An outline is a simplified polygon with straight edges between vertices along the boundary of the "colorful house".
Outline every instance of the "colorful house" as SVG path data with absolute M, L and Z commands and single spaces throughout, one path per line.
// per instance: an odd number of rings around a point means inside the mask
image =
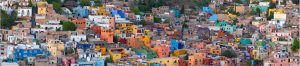
M 73 14 L 80 17 L 88 17 L 88 9 L 84 7 L 80 6 L 76 6 L 78 7 L 73 8 Z
M 265 12 L 268 11 L 269 6 L 254 6 L 253 8 L 252 6 L 252 11 L 256 12 L 256 9 L 259 8 L 261 12 Z
M 222 27 L 223 30 L 232 34 L 236 29 L 236 26 L 234 25 L 227 25 Z
M 171 44 L 170 50 L 171 48 L 171 52 L 178 49 L 182 49 L 184 45 L 183 43 L 178 41 L 174 39 L 171 39 L 170 46 Z
M 114 24 L 116 25 L 115 29 L 116 27 L 115 32 L 118 34 L 126 33 L 124 34 L 128 33 L 132 33 L 133 32 L 133 28 L 135 28 L 131 26 L 133 26 L 133 23 L 129 22 L 130 23 L 124 22 L 119 22 Z
M 78 43 L 76 44 L 77 52 L 83 52 L 94 48 L 95 46 L 95 44 L 86 44 L 82 43 Z
M 126 49 L 122 48 L 112 48 L 108 50 L 108 52 L 110 55 L 113 61 L 114 62 L 115 62 L 120 59 L 124 56 L 128 55 L 127 54 Z
M 79 19 L 72 20 L 72 21 L 75 25 L 76 23 L 77 28 L 80 29 L 84 29 L 86 26 L 86 20 L 83 18 Z
M 173 54 L 169 55 L 172 56 L 178 57 L 180 55 L 186 54 L 187 52 L 187 51 L 182 49 L 180 50 L 174 50 Z
M 202 11 L 210 14 L 213 14 L 213 9 L 212 9 L 209 7 L 204 7 L 203 6 Z
M 243 38 L 237 41 L 241 42 L 240 43 L 239 47 L 240 46 L 243 46 L 244 47 L 248 45 L 249 44 L 251 44 L 251 39 L 247 38 Z
M 220 55 L 221 53 L 221 49 L 220 45 L 211 45 L 209 48 L 209 52 L 212 54 Z
M 21 59 L 27 59 L 29 57 L 35 57 L 39 55 L 42 55 L 48 57 L 50 55 L 48 51 L 47 50 L 39 49 L 14 49 L 14 59 L 20 60 Z
M 208 20 L 213 21 L 217 21 L 218 19 L 218 15 L 216 14 L 214 14 L 208 18 L 210 19 Z
M 132 51 L 136 51 L 134 52 L 138 55 L 146 54 L 146 58 L 149 59 L 156 58 L 157 57 L 157 53 L 155 51 L 148 49 L 144 46 L 143 49 L 136 49 Z
M 170 46 L 161 44 L 159 45 L 157 45 L 152 48 L 150 48 L 156 52 L 158 57 L 160 58 L 164 57 L 168 57 L 169 56 L 170 48 L 169 50 Z
M 179 58 L 175 57 L 168 57 L 166 58 L 160 58 L 152 59 L 148 61 L 147 62 L 148 65 L 146 66 L 150 66 L 151 63 L 157 63 L 162 65 L 160 66 L 178 66 L 179 63 L 178 62 Z
M 47 2 L 37 2 L 37 8 L 38 6 L 37 12 L 38 10 L 37 14 L 44 14 L 44 16 L 47 12 Z
M 299 66 L 299 62 L 298 64 L 299 60 L 296 60 L 300 58 L 295 57 L 290 57 L 288 58 L 276 58 L 264 61 L 263 64 L 265 66 L 286 66 L 284 65 L 289 66 Z
M 207 54 L 205 53 L 193 53 L 192 55 L 188 56 L 188 62 L 189 64 L 187 65 L 192 66 L 196 66 L 200 65 L 204 63 L 204 59 L 206 58 Z
M 100 36 L 101 40 L 105 41 L 109 43 L 113 43 L 113 37 L 114 39 L 113 35 L 114 37 L 114 33 L 112 29 L 101 29 L 101 35 Z
M 131 47 L 136 48 L 141 48 L 143 45 L 143 43 L 140 38 L 132 37 L 128 38 L 127 39 L 127 43 L 126 44 Z
M 215 26 L 221 27 L 229 25 L 229 23 L 224 21 L 220 22 L 215 22 L 214 25 Z
M 48 50 L 50 51 L 51 55 L 57 57 L 55 56 L 63 55 L 64 50 L 65 46 L 64 48 L 64 43 L 58 40 L 51 40 L 47 42 L 48 46 Z
M 98 8 L 100 9 L 97 10 L 97 14 L 100 15 L 106 15 L 107 13 L 104 5 Z
M 103 46 L 99 44 L 95 44 L 95 47 L 96 51 L 101 52 L 102 55 L 106 55 L 106 47 L 103 47 Z

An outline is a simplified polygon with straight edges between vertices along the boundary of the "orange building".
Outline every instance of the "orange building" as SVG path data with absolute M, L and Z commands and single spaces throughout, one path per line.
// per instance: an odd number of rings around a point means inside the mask
M 169 56 L 170 48 L 169 50 L 170 46 L 169 45 L 161 44 L 159 45 L 157 45 L 152 48 L 151 49 L 155 51 L 156 51 L 157 55 L 159 58 L 168 57 Z
M 106 41 L 109 43 L 113 43 L 113 39 L 114 33 L 112 29 L 102 29 L 101 32 L 101 37 L 100 35 L 101 40 Z
M 220 45 L 213 45 L 209 47 L 209 51 L 210 53 L 220 55 L 221 54 L 221 50 Z
M 86 20 L 83 18 L 80 19 L 72 20 L 73 23 L 76 24 L 78 29 L 84 29 L 86 26 Z
M 127 40 L 127 44 L 132 47 L 136 48 L 140 48 L 143 44 L 143 42 L 139 39 L 141 38 L 130 37 L 132 38 L 128 38 Z
M 205 53 L 195 53 L 188 57 L 189 60 L 188 61 L 189 64 L 187 65 L 191 66 L 195 66 L 202 65 L 204 62 L 205 57 L 206 59 L 207 54 Z

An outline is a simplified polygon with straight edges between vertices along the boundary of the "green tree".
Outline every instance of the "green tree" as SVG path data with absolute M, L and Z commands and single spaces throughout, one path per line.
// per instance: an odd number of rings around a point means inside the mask
M 252 4 L 259 4 L 259 1 L 253 1 Z
M 238 19 L 234 19 L 233 21 L 233 25 L 237 25 L 235 24 L 239 22 Z
M 54 9 L 56 13 L 62 14 L 63 13 L 63 9 L 60 7 L 63 6 L 59 3 L 55 2 L 53 4 L 53 9 Z
M 185 21 L 182 26 L 182 28 L 188 28 L 189 27 Z
M 268 14 L 267 20 L 270 20 L 274 18 L 274 12 L 271 12 L 269 16 Z
M 183 14 L 185 13 L 185 8 L 184 4 L 181 8 L 180 13 Z
M 222 56 L 224 56 L 230 58 L 236 58 L 237 56 L 237 54 L 232 50 L 226 50 L 222 52 L 221 55 Z
M 109 66 L 106 64 L 110 63 L 114 62 L 113 61 L 111 57 L 107 57 L 109 58 L 105 58 L 105 64 L 104 62 L 105 65 L 103 66 Z
M 276 8 L 276 3 L 274 3 L 270 2 L 269 7 L 270 8 Z
M 256 15 L 257 13 L 260 17 L 261 12 L 262 11 L 258 8 L 256 8 Z
M 283 1 L 279 3 L 282 5 L 286 5 L 286 0 L 282 0 Z
M 1 28 L 7 29 L 11 29 L 14 24 L 15 26 L 15 21 L 19 19 L 17 17 L 17 13 L 18 12 L 14 11 L 10 14 L 7 14 L 7 12 L 3 10 L 0 11 L 1 13 L 0 12 L 1 16 L 0 14 L 1 18 L 1 22 L 0 20 L 1 26 Z
M 29 5 L 27 6 L 32 7 L 33 6 L 32 2 L 33 1 L 29 0 Z
M 102 5 L 101 0 L 94 0 L 95 6 L 101 6 Z
M 295 4 L 299 4 L 299 0 L 293 0 L 291 1 Z
M 162 22 L 161 18 L 154 16 L 154 23 L 161 23 Z
M 291 50 L 294 52 L 297 52 L 300 47 L 299 40 L 298 38 L 295 38 L 292 44 Z
M 144 20 L 142 20 L 137 24 L 145 26 L 147 25 L 147 22 Z
M 74 23 L 70 22 L 61 21 L 61 25 L 63 25 L 63 31 L 75 31 L 76 29 L 76 25 Z
M 50 4 L 57 3 L 61 3 L 61 0 L 45 0 L 48 1 L 46 2 Z
M 136 14 L 140 14 L 140 12 L 139 8 L 133 7 L 132 6 L 131 11 Z
M 90 0 L 80 0 L 80 5 L 83 6 L 90 6 L 91 5 Z

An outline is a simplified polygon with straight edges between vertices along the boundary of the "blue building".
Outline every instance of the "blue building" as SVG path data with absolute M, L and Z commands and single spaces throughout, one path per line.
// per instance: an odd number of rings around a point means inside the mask
M 218 19 L 218 15 L 216 14 L 214 14 L 208 18 L 210 19 L 208 20 L 213 21 L 217 21 Z
M 171 39 L 171 48 L 170 46 L 171 52 L 175 51 L 173 50 L 182 49 L 184 45 L 183 44 L 182 42 L 179 42 L 174 39 Z
M 122 10 L 118 10 L 112 9 L 111 14 L 111 16 L 116 17 L 114 16 L 118 15 L 122 18 L 125 18 L 125 14 Z
M 77 60 L 78 64 L 78 66 L 104 66 L 104 63 L 105 59 L 104 58 L 100 58 L 100 57 L 97 53 L 93 52 L 83 52 L 79 53 L 79 59 Z
M 89 49 L 93 49 L 95 46 L 95 44 L 85 44 L 77 43 L 76 46 L 77 49 L 83 49 L 84 51 Z
M 161 64 L 157 63 L 150 63 L 150 66 L 161 66 Z
M 14 57 L 16 60 L 25 59 L 29 57 L 35 57 L 39 55 L 42 55 L 48 57 L 50 55 L 49 51 L 41 49 L 14 49 Z
M 240 39 L 240 45 L 238 45 L 244 47 L 247 46 L 249 44 L 251 44 L 251 39 L 247 38 L 244 38 Z
M 220 22 L 216 22 L 215 21 L 214 26 L 221 27 L 229 25 L 231 25 L 227 22 L 224 21 Z
M 213 10 L 209 7 L 202 7 L 202 12 L 204 12 L 208 13 L 213 14 Z
M 80 17 L 88 17 L 89 13 L 88 15 L 88 9 L 81 6 L 76 6 L 78 7 L 73 8 L 73 14 Z

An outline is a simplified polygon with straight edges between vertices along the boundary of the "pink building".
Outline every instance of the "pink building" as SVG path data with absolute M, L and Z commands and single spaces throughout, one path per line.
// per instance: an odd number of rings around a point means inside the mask
M 205 53 L 195 53 L 191 55 L 188 57 L 188 62 L 189 64 L 187 65 L 191 66 L 195 66 L 202 65 L 204 62 L 204 58 L 206 58 L 207 54 Z
M 292 58 L 277 58 L 269 60 L 264 61 L 264 66 L 298 66 L 298 64 L 299 58 L 294 57 Z

